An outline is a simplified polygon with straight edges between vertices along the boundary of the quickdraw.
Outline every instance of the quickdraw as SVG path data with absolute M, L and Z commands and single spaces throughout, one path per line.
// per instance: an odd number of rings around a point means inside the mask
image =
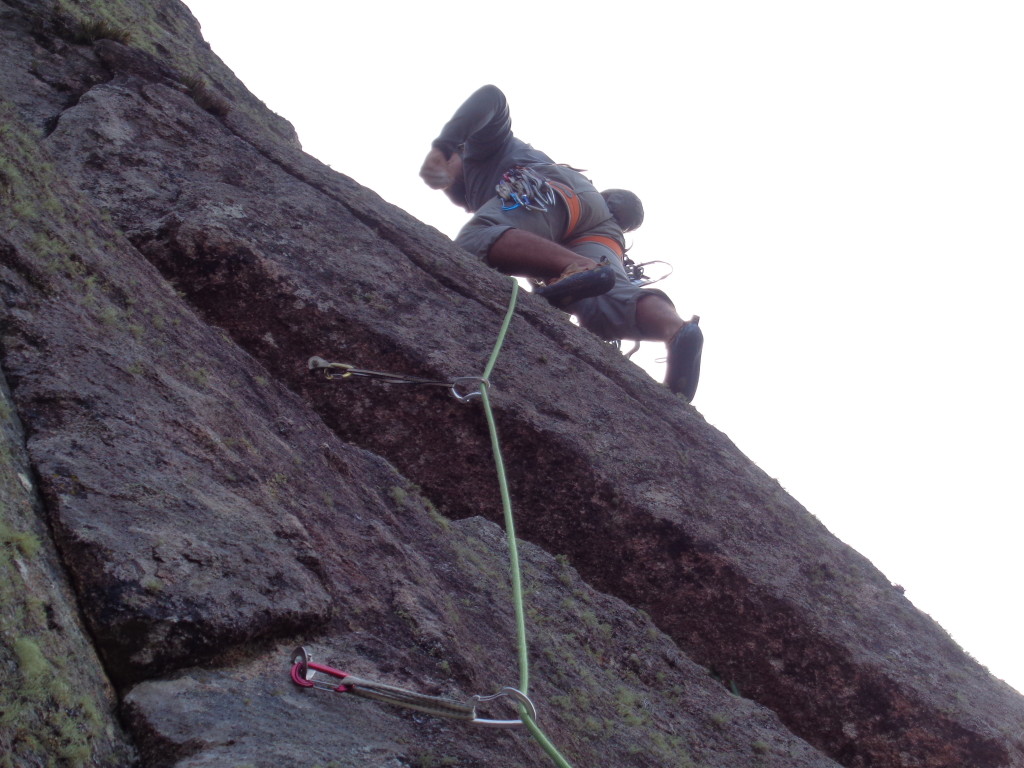
M 528 168 L 521 166 L 515 166 L 504 173 L 502 179 L 496 187 L 496 192 L 501 200 L 503 210 L 511 210 L 521 207 L 527 210 L 545 211 L 556 203 L 556 197 L 547 180 L 538 175 Z
M 310 371 L 323 373 L 328 380 L 344 380 L 354 377 L 367 378 L 390 384 L 408 384 L 446 388 L 459 402 L 468 402 L 481 396 L 480 388 L 488 383 L 485 378 L 468 376 L 456 378 L 446 381 L 361 369 L 346 363 L 331 362 L 316 356 L 309 358 L 307 365 Z
M 531 719 L 536 720 L 536 711 L 530 699 L 519 690 L 509 687 L 502 688 L 498 693 L 488 696 L 477 695 L 466 701 L 427 695 L 357 677 L 331 667 L 313 662 L 311 656 L 305 648 L 300 646 L 292 652 L 291 678 L 295 684 L 301 687 L 351 694 L 373 700 L 409 708 L 436 716 L 465 721 L 475 725 L 496 728 L 517 728 L 525 725 L 522 719 L 508 720 L 496 720 L 479 717 L 476 711 L 477 704 L 508 697 L 523 705 Z

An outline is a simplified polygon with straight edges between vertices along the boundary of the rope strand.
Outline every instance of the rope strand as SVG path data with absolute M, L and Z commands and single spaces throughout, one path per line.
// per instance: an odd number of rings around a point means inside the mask
M 428 696 L 403 689 L 354 677 L 345 672 L 311 662 L 304 648 L 298 648 L 293 655 L 292 680 L 300 686 L 326 688 L 424 711 L 438 716 L 466 720 L 483 725 L 502 727 L 523 725 L 559 768 L 572 768 L 537 724 L 532 702 L 528 699 L 529 677 L 529 662 L 521 572 L 509 486 L 489 393 L 490 383 L 489 379 L 498 359 L 513 317 L 519 291 L 519 283 L 513 277 L 510 302 L 493 349 L 481 377 L 460 377 L 450 381 L 439 381 L 390 373 L 364 370 L 345 363 L 332 363 L 316 356 L 307 361 L 310 371 L 321 372 L 329 379 L 369 378 L 392 384 L 412 384 L 447 387 L 456 398 L 464 402 L 479 396 L 482 402 L 498 478 L 510 562 L 519 674 L 519 689 L 505 688 L 494 696 L 473 698 L 478 701 L 486 701 L 505 695 L 513 695 L 516 699 L 521 721 L 497 721 L 476 718 L 473 706 L 441 697 Z M 328 684 L 307 676 L 310 672 L 331 675 L 336 680 Z M 480 387 L 477 391 L 461 390 L 469 382 Z
M 498 479 L 503 511 L 509 553 L 520 676 L 520 691 L 529 696 L 529 663 L 521 573 L 510 492 L 495 421 L 489 395 L 489 379 L 505 339 L 516 304 L 519 288 L 518 282 L 512 278 L 513 287 L 510 304 L 489 361 L 482 377 L 484 384 L 481 388 L 481 398 L 489 431 Z M 525 706 L 520 704 L 520 717 L 533 737 L 559 768 L 572 768 L 526 710 Z

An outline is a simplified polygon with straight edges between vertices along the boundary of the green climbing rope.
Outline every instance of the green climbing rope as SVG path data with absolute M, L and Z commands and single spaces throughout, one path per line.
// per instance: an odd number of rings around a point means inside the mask
M 465 402 L 477 396 L 481 398 L 488 427 L 499 484 L 509 553 L 520 677 L 519 690 L 506 689 L 522 699 L 518 703 L 521 722 L 559 768 L 573 768 L 538 726 L 528 698 L 529 669 L 522 582 L 511 500 L 493 412 L 489 396 L 490 378 L 508 332 L 517 302 L 519 284 L 512 278 L 512 292 L 509 305 L 492 352 L 481 377 L 460 377 L 450 381 L 438 381 L 396 374 L 359 369 L 344 363 L 332 363 L 318 357 L 309 358 L 308 366 L 311 371 L 323 373 L 329 379 L 347 380 L 356 377 L 375 379 L 391 384 L 413 384 L 447 387 L 458 400 Z M 442 716 L 473 719 L 473 712 L 457 702 L 441 701 L 436 697 L 427 697 L 416 693 L 355 678 L 345 672 L 311 662 L 305 650 L 300 647 L 293 656 L 292 680 L 303 687 L 322 687 L 327 684 L 314 678 L 309 670 L 337 678 L 328 687 L 333 690 L 345 689 L 346 683 L 336 687 L 337 680 L 357 680 L 349 686 L 352 693 L 410 707 Z M 470 719 L 474 722 L 505 727 L 513 722 Z M 470 385 L 480 387 L 477 392 Z
M 488 426 L 498 478 L 509 552 L 520 675 L 519 689 L 528 696 L 529 678 L 529 668 L 522 583 L 511 501 L 504 463 L 500 448 L 495 420 L 489 397 L 489 379 L 505 339 L 514 311 L 520 285 L 512 278 L 513 288 L 510 303 L 493 350 L 482 377 L 481 395 L 485 416 Z M 520 704 L 520 717 L 531 734 L 559 768 L 571 768 L 571 766 L 547 737 L 527 711 L 524 705 Z

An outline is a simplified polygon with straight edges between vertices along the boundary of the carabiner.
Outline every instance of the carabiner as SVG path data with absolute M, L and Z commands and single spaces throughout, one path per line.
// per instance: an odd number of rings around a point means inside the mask
M 337 687 L 315 679 L 314 672 L 320 672 L 342 680 L 349 677 L 348 673 L 323 665 L 313 663 L 311 655 L 300 645 L 292 653 L 293 664 L 290 672 L 292 681 L 301 687 L 335 691 L 336 692 L 349 692 L 350 686 L 342 681 Z
M 451 381 L 450 393 L 461 402 L 470 402 L 473 398 L 482 397 L 482 386 L 489 386 L 489 380 L 479 377 L 457 377 Z M 476 387 L 472 391 L 460 392 L 460 387 L 465 387 L 470 383 L 475 383 Z
M 525 707 L 527 713 L 532 721 L 537 719 L 536 709 L 529 697 L 517 689 L 505 686 L 498 693 L 488 696 L 475 695 L 471 698 L 476 702 L 484 702 L 507 696 L 512 697 Z M 513 720 L 493 720 L 474 717 L 470 722 L 473 724 L 487 727 L 504 728 L 520 727 L 524 725 L 523 719 Z
M 352 371 L 357 370 L 351 365 L 343 363 L 332 363 L 320 357 L 315 356 L 308 359 L 307 366 L 310 371 L 323 371 L 326 378 L 330 380 L 336 378 L 346 378 L 352 376 Z M 333 370 L 339 370 L 343 372 L 339 374 L 332 373 Z

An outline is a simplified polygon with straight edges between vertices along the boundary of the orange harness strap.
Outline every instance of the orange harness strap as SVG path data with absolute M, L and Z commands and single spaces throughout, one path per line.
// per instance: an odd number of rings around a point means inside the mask
M 616 254 L 620 260 L 624 258 L 624 250 L 617 240 L 606 236 L 595 235 L 591 236 L 586 236 L 575 239 L 565 244 L 570 247 L 574 245 L 586 242 L 594 242 L 606 246 Z
M 578 195 L 567 185 L 560 182 L 548 180 L 548 185 L 557 192 L 565 203 L 569 214 L 569 220 L 563 240 L 563 244 L 570 247 L 579 243 L 592 242 L 601 244 L 613 251 L 621 261 L 624 257 L 624 251 L 620 243 L 613 238 L 599 235 L 585 236 L 570 240 L 582 217 L 582 206 Z
M 574 232 L 582 216 L 582 206 L 580 200 L 572 188 L 565 184 L 560 182 L 548 180 L 548 185 L 557 192 L 565 203 L 569 214 L 569 220 L 563 240 L 568 239 Z
M 618 256 L 620 260 L 624 258 L 624 250 L 618 241 L 611 237 L 596 235 L 582 237 L 570 240 L 582 217 L 582 206 L 578 195 L 567 185 L 563 183 L 549 180 L 548 185 L 557 192 L 565 203 L 569 214 L 569 220 L 563 240 L 563 244 L 570 246 L 586 242 L 594 242 L 603 245 L 611 250 Z

